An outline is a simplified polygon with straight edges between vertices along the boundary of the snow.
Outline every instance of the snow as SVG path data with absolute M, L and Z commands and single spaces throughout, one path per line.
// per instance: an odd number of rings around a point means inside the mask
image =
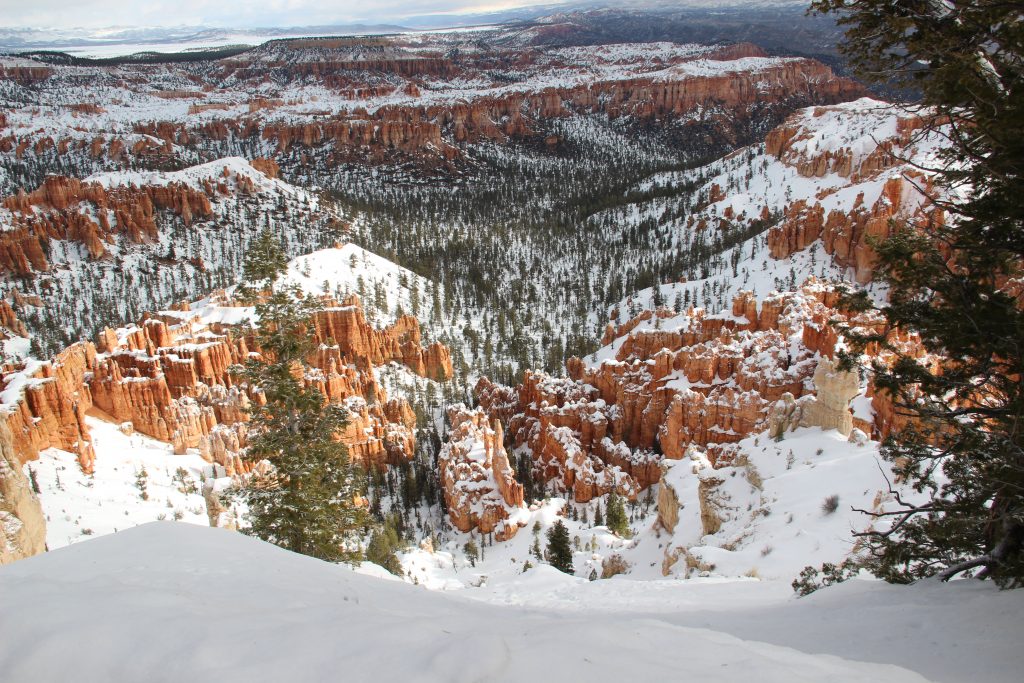
M 487 605 L 362 575 L 310 558 L 298 556 L 232 532 L 171 523 L 154 523 L 0 568 L 0 590 L 6 606 L 0 616 L 0 667 L 8 681 L 105 680 L 109 681 L 215 679 L 221 681 L 335 679 L 341 672 L 355 679 L 438 681 L 585 680 L 610 681 L 691 678 L 720 681 L 898 681 L 916 683 L 927 679 L 904 668 L 838 656 L 767 643 L 685 623 L 692 618 L 685 614 L 520 608 Z M 887 625 L 865 622 L 864 596 L 857 591 L 852 602 L 837 591 L 828 612 L 846 614 L 862 628 L 874 627 L 873 642 L 886 643 L 878 637 Z M 968 647 L 978 639 L 959 619 L 943 633 L 955 631 Z M 809 601 L 808 624 L 797 621 L 808 632 L 823 612 Z M 558 583 L 561 579 L 542 569 L 533 583 Z M 743 614 L 724 614 L 723 626 L 735 625 Z M 621 582 L 608 580 L 594 585 L 613 591 Z M 785 637 L 777 630 L 767 629 L 757 637 Z M 1018 662 L 1015 655 L 994 665 L 1008 667 Z M 1006 607 L 996 613 L 1006 619 Z
M 125 435 L 117 425 L 96 417 L 86 417 L 97 455 L 94 475 L 83 474 L 74 454 L 51 448 L 41 452 L 39 459 L 25 464 L 26 474 L 33 471 L 40 488 L 40 497 L 47 523 L 47 546 L 53 549 L 155 520 L 179 518 L 192 524 L 209 525 L 205 502 L 201 494 L 202 480 L 212 475 L 211 465 L 195 454 L 174 456 L 170 445 L 139 434 Z M 137 482 L 137 475 L 144 471 L 147 479 L 145 501 Z M 180 467 L 194 488 L 173 479 Z
M 232 176 L 243 176 L 254 182 L 258 191 L 275 191 L 288 196 L 303 197 L 313 201 L 315 195 L 277 179 L 271 179 L 261 172 L 252 167 L 249 161 L 241 157 L 227 157 L 193 166 L 177 171 L 132 171 L 128 170 L 100 173 L 89 176 L 83 181 L 97 183 L 108 189 L 130 185 L 141 186 L 158 186 L 180 183 L 196 189 L 203 189 L 204 183 L 212 180 L 222 182 Z M 230 176 L 225 176 L 225 171 L 229 172 Z

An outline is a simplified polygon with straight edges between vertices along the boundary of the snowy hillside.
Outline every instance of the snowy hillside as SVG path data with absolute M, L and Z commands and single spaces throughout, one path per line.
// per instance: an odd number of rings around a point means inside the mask
M 0 568 L 0 592 L 6 596 L 0 619 L 0 669 L 11 683 L 76 679 L 176 681 L 207 678 L 233 682 L 257 679 L 323 680 L 343 674 L 351 680 L 499 681 L 556 679 L 605 681 L 672 679 L 680 676 L 719 681 L 900 681 L 951 680 L 985 656 L 989 681 L 1008 680 L 1020 656 L 1002 641 L 984 641 L 990 627 L 1007 626 L 1019 596 L 997 596 L 985 586 L 964 585 L 962 590 L 943 591 L 941 599 L 965 606 L 954 628 L 933 626 L 927 635 L 901 636 L 887 644 L 883 637 L 929 620 L 940 597 L 926 587 L 894 595 L 890 587 L 859 583 L 806 603 L 743 607 L 733 601 L 728 608 L 708 611 L 710 598 L 727 594 L 731 586 L 703 586 L 698 590 L 657 590 L 660 610 L 645 610 L 647 604 L 623 605 L 632 588 L 619 580 L 580 587 L 595 607 L 563 609 L 554 600 L 544 605 L 543 590 L 573 580 L 541 572 L 532 588 L 539 601 L 531 607 L 496 607 L 357 574 L 226 531 L 159 522 Z M 875 632 L 861 652 L 842 637 L 819 628 L 824 613 L 845 615 L 844 634 L 854 630 Z M 931 659 L 916 644 L 925 639 L 937 642 Z M 788 629 L 759 627 L 769 615 Z M 623 606 L 613 613 L 602 604 Z M 781 646 L 763 640 L 790 641 Z M 911 670 L 929 670 L 929 678 Z
M 204 481 L 215 476 L 215 467 L 196 455 L 174 455 L 171 446 L 140 434 L 124 434 L 115 424 L 91 416 L 87 421 L 98 455 L 93 475 L 83 474 L 75 455 L 51 448 L 41 452 L 39 460 L 26 464 L 26 471 L 40 489 L 40 498 L 47 524 L 47 547 L 52 550 L 96 536 L 101 536 L 157 520 L 173 520 L 208 526 L 209 522 L 201 489 Z
M 891 500 L 883 472 L 891 479 L 891 466 L 879 457 L 877 442 L 852 443 L 834 431 L 800 429 L 778 442 L 761 433 L 739 443 L 738 465 L 714 469 L 700 450 L 685 460 L 664 462 L 668 473 L 628 508 L 632 537 L 622 539 L 594 520 L 599 508 L 607 509 L 607 496 L 583 504 L 554 496 L 532 506 L 521 531 L 513 540 L 484 546 L 483 559 L 471 563 L 462 549 L 471 534 L 441 534 L 442 545 L 432 550 L 414 549 L 402 555 L 407 579 L 434 589 L 459 590 L 485 585 L 488 592 L 515 595 L 519 584 L 529 579 L 535 569 L 524 570 L 524 563 L 540 564 L 532 546 L 537 540 L 543 550 L 547 531 L 558 518 L 567 526 L 574 545 L 575 577 L 602 576 L 604 564 L 615 554 L 625 560 L 625 576 L 632 581 L 675 579 L 754 579 L 772 586 L 771 590 L 790 592 L 789 584 L 805 566 L 842 562 L 852 551 L 851 531 L 867 529 L 871 520 L 852 508 L 873 509 Z M 670 531 L 660 517 L 662 486 L 670 486 L 678 504 L 677 520 Z M 720 520 L 718 530 L 706 529 L 703 517 L 712 512 Z M 710 479 L 720 482 L 706 494 L 697 490 Z M 833 511 L 824 510 L 826 500 L 834 495 L 838 503 Z
M 0 272 L 0 287 L 6 296 L 17 296 L 22 303 L 19 314 L 48 353 L 108 326 L 137 320 L 143 313 L 196 297 L 237 281 L 247 244 L 264 228 L 270 228 L 292 256 L 331 244 L 342 236 L 342 213 L 330 202 L 311 192 L 267 176 L 242 158 L 231 157 L 173 172 L 131 171 L 102 173 L 83 179 L 77 194 L 73 182 L 67 200 L 58 193 L 58 181 L 31 205 L 15 210 L 0 209 L 0 229 L 15 236 L 23 224 L 39 235 L 47 234 L 38 226 L 86 223 L 99 231 L 99 239 L 90 242 L 71 229 L 64 238 L 47 240 L 45 261 L 24 272 Z M 159 201 L 168 193 L 170 209 L 153 208 L 152 194 Z M 151 214 L 138 221 L 134 212 L 148 201 Z M 185 213 L 180 195 L 199 206 Z M 54 206 L 54 201 L 69 202 L 67 206 Z
M 942 134 L 913 135 L 907 124 L 913 119 L 900 109 L 875 99 L 863 98 L 849 103 L 800 110 L 772 134 L 785 139 L 785 151 L 768 151 L 766 143 L 751 145 L 695 170 L 651 175 L 628 192 L 637 196 L 654 193 L 656 198 L 595 215 L 590 221 L 614 225 L 652 225 L 651 236 L 665 251 L 677 253 L 686 267 L 684 278 L 631 293 L 611 306 L 622 322 L 655 305 L 674 307 L 678 311 L 690 305 L 704 307 L 713 313 L 723 310 L 741 289 L 753 291 L 759 301 L 774 291 L 792 291 L 811 276 L 830 281 L 861 282 L 876 297 L 885 293 L 881 285 L 864 282 L 854 268 L 838 263 L 820 239 L 785 257 L 773 256 L 768 228 L 786 223 L 800 206 L 820 206 L 824 217 L 834 212 L 852 215 L 885 200 L 887 182 L 935 165 Z M 911 191 L 897 210 L 908 216 L 920 206 L 921 194 Z M 693 257 L 700 253 L 709 254 L 702 262 Z

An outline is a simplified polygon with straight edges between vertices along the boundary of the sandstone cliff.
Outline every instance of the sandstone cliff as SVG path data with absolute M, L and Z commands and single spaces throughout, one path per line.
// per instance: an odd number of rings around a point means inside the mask
M 935 141 L 926 136 L 927 128 L 935 123 L 916 115 L 904 114 L 884 103 L 862 100 L 857 102 L 833 107 L 819 107 L 798 112 L 766 136 L 765 153 L 796 170 L 800 177 L 812 179 L 836 176 L 838 182 L 817 192 L 814 197 L 798 198 L 784 208 L 783 220 L 767 234 L 770 251 L 773 258 L 784 258 L 820 240 L 839 266 L 851 269 L 857 282 L 863 284 L 872 280 L 876 257 L 870 241 L 888 238 L 895 224 L 908 223 L 926 231 L 944 222 L 944 212 L 932 201 L 936 193 L 928 175 L 907 162 L 923 158 Z M 855 197 L 854 202 L 836 200 L 838 191 Z
M 563 51 L 467 41 L 464 50 L 453 49 L 450 36 L 425 50 L 420 38 L 413 50 L 402 37 L 360 39 L 362 45 L 267 45 L 235 58 L 200 64 L 186 72 L 167 75 L 180 87 L 154 86 L 151 69 L 124 65 L 114 75 L 101 68 L 83 73 L 71 67 L 29 66 L 0 68 L 0 77 L 30 84 L 47 83 L 56 93 L 47 109 L 87 120 L 91 124 L 62 134 L 32 125 L 27 106 L 0 124 L 0 152 L 31 166 L 37 158 L 65 156 L 88 168 L 162 167 L 214 153 L 235 155 L 240 144 L 260 149 L 290 171 L 299 167 L 332 168 L 352 161 L 385 163 L 413 161 L 426 167 L 449 166 L 469 143 L 526 140 L 551 144 L 553 120 L 596 113 L 635 126 L 675 124 L 699 137 L 710 129 L 733 143 L 797 107 L 842 102 L 864 94 L 863 88 L 814 60 L 770 58 L 752 44 L 706 47 L 676 46 L 661 56 L 635 51 L 629 59 L 606 53 L 597 46 Z M 116 74 L 115 90 L 123 94 L 116 115 L 96 103 L 88 85 L 98 83 L 107 89 Z M 268 82 L 289 85 L 289 97 L 262 95 Z
M 30 482 L 21 470 L 21 463 L 15 452 L 12 436 L 6 424 L 0 421 L 0 566 L 45 551 L 46 528 L 44 516 L 38 499 L 31 488 Z
M 2 218 L 10 226 L 0 234 L 0 268 L 19 276 L 48 271 L 51 265 L 47 257 L 51 241 L 62 240 L 79 244 L 90 259 L 104 258 L 118 235 L 135 244 L 153 243 L 158 237 L 156 214 L 160 211 L 168 211 L 179 218 L 187 227 L 197 220 L 209 219 L 213 214 L 209 198 L 228 193 L 226 187 L 208 182 L 202 191 L 179 183 L 137 187 L 133 185 L 112 188 L 61 176 L 49 176 L 41 187 L 29 193 L 22 191 L 3 200 L 2 205 L 8 214 Z
M 248 470 L 240 455 L 246 444 L 249 407 L 263 398 L 254 388 L 239 385 L 230 368 L 259 353 L 246 317 L 237 325 L 204 322 L 210 311 L 238 308 L 236 303 L 222 294 L 205 302 L 201 310 L 193 311 L 186 306 L 148 316 L 141 324 L 102 332 L 95 343 L 83 342 L 68 348 L 48 363 L 33 362 L 23 367 L 8 367 L 2 384 L 8 398 L 6 418 L 19 462 L 33 459 L 42 448 L 54 447 L 77 453 L 82 470 L 91 472 L 95 456 L 84 416 L 92 412 L 172 445 L 176 453 L 196 448 L 203 457 L 224 467 L 228 475 Z M 371 467 L 412 458 L 415 446 L 415 415 L 405 400 L 389 399 L 371 371 L 376 364 L 409 361 L 411 370 L 436 379 L 448 379 L 452 371 L 447 349 L 438 345 L 424 349 L 420 344 L 419 324 L 411 317 L 384 331 L 372 329 L 363 316 L 357 299 L 348 306 L 327 307 L 317 318 L 319 348 L 310 359 L 305 381 L 318 387 L 330 400 L 344 402 L 350 413 L 350 424 L 339 437 L 348 446 L 353 459 Z

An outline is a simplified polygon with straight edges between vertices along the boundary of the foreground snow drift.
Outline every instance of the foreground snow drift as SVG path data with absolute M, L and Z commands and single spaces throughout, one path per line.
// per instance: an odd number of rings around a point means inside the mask
M 922 681 L 921 676 L 893 666 L 863 663 L 745 640 L 707 629 L 675 626 L 660 618 L 605 614 L 583 615 L 490 606 L 353 573 L 342 568 L 292 554 L 235 533 L 183 524 L 154 523 L 0 568 L 0 668 L 6 681 L 103 680 L 107 681 L 262 680 L 416 680 L 420 681 L 521 680 L 632 680 L 799 681 Z

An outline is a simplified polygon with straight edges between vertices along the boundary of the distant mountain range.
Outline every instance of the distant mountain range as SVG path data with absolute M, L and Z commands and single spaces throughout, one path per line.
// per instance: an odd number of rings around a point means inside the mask
M 22 52 L 46 50 L 61 51 L 80 56 L 109 57 L 126 55 L 138 52 L 173 52 L 241 45 L 255 45 L 278 38 L 336 35 L 390 34 L 408 31 L 502 24 L 519 21 L 531 21 L 589 10 L 643 10 L 663 12 L 694 10 L 704 12 L 747 10 L 803 9 L 809 0 L 644 0 L 605 2 L 583 2 L 552 3 L 485 13 L 463 14 L 433 14 L 402 17 L 387 17 L 387 22 L 243 28 L 202 26 L 143 27 L 116 26 L 105 28 L 0 28 L 0 52 Z

